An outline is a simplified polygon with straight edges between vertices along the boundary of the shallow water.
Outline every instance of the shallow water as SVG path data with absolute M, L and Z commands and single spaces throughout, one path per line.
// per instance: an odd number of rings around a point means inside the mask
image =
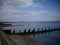
M 34 40 L 35 40 L 37 41 L 33 41 L 31 42 L 30 40 L 30 45 L 60 45 L 60 31 L 56 31 L 47 33 L 40 34 L 42 33 L 33 35 L 27 35 Z

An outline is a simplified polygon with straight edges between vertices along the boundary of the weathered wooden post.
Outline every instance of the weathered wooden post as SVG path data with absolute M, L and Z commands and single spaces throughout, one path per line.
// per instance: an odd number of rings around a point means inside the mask
M 44 32 L 46 33 L 48 31 L 46 27 Z
M 42 27 L 42 32 L 44 30 Z
M 13 31 L 13 34 L 15 34 L 15 28 Z
M 27 34 L 31 34 L 31 33 L 30 29 L 31 30 L 30 28 L 27 32 Z
M 50 30 L 50 27 L 47 29 Z
M 21 30 L 19 30 L 19 34 L 21 34 Z
M 38 33 L 40 31 L 38 27 Z
M 35 27 L 32 31 L 33 35 L 35 32 Z
M 26 34 L 26 28 L 23 33 L 24 34 Z
M 30 30 L 29 28 L 28 33 L 30 33 L 31 28 Z

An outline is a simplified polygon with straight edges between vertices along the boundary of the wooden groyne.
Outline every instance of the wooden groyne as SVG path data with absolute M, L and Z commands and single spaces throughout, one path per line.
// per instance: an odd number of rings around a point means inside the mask
M 14 29 L 12 33 L 11 30 L 3 30 L 6 34 L 13 35 L 20 35 L 31 34 L 42 33 L 50 32 L 55 31 L 56 31 L 60 30 L 60 26 L 59 28 L 54 28 L 56 27 L 52 28 L 45 28 L 39 29 L 38 27 L 37 32 L 34 27 L 32 31 L 30 30 L 32 29 L 28 29 L 28 32 L 26 28 L 22 33 L 20 29 L 18 33 L 16 33 Z

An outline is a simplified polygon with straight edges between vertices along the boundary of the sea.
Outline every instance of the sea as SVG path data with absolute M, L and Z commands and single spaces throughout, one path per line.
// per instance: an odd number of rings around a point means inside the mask
M 38 29 L 41 30 L 42 30 L 42 27 L 45 31 L 45 27 L 47 30 L 48 28 L 52 29 L 55 28 L 59 28 L 60 26 L 60 22 L 58 21 L 53 21 L 49 22 L 14 22 L 10 23 L 14 26 L 8 27 L 4 27 L 4 29 L 11 29 L 12 33 L 14 29 L 16 33 L 18 33 L 20 29 L 21 32 L 24 32 L 25 28 L 27 32 L 30 28 L 31 32 L 34 28 L 36 32 Z M 30 44 L 28 45 L 60 45 L 60 31 L 54 31 L 52 32 L 43 33 L 37 34 L 32 34 L 27 36 L 34 40 L 36 41 L 30 41 Z

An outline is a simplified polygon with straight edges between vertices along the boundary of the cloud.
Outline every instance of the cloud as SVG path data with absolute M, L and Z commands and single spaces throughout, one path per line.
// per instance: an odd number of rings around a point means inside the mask
M 33 5 L 33 3 L 34 5 L 33 0 L 5 0 L 5 2 L 3 1 L 1 1 L 2 4 L 3 2 L 6 7 L 7 5 L 9 6 L 18 7 L 16 8 L 24 7 L 28 7 Z
M 45 10 L 37 11 L 19 11 L 12 9 L 7 8 L 3 8 L 2 10 L 1 8 L 0 15 L 44 15 L 48 13 L 49 12 Z
M 49 13 L 47 10 L 43 10 L 39 11 L 31 11 L 27 13 L 30 13 L 30 15 L 45 15 Z
M 4 1 L 4 0 L 0 2 L 5 6 L 9 6 L 17 8 L 21 8 L 22 6 L 22 8 L 29 7 L 35 7 L 33 6 L 37 7 L 35 6 L 40 6 L 42 1 L 44 0 L 41 1 L 37 0 L 6 0 Z
M 0 6 L 3 6 L 4 4 L 4 0 L 0 0 Z
M 3 6 L 0 6 L 0 14 L 2 14 L 2 15 L 4 14 L 4 15 L 41 15 L 47 13 L 47 11 L 28 11 L 26 12 L 26 11 L 23 11 L 21 10 L 21 11 L 20 10 L 19 11 L 17 9 L 15 9 L 15 7 L 21 9 L 22 6 L 24 8 L 24 7 L 29 7 L 32 6 L 34 9 L 35 7 L 39 7 L 40 6 L 40 3 L 38 3 L 37 4 L 33 2 L 35 0 L 0 0 L 1 3 L 0 4 Z M 42 6 L 42 5 L 41 6 Z
M 0 20 L 6 20 L 6 21 L 9 21 L 9 20 L 28 20 L 29 19 L 29 20 L 38 20 L 39 18 L 38 17 L 39 17 L 39 15 L 46 15 L 49 12 L 46 10 L 35 11 L 32 9 L 33 11 L 30 11 L 30 10 L 29 11 L 26 11 L 26 10 L 25 11 L 22 11 L 22 10 L 17 10 L 17 9 L 26 8 L 26 7 L 32 7 L 33 8 L 42 6 L 40 1 L 40 3 L 35 3 L 35 2 L 33 2 L 34 0 L 1 0 L 0 2 L 2 3 L 0 3 Z M 16 9 L 16 8 L 18 8 Z M 36 19 L 37 18 L 37 19 Z
M 41 9 L 40 14 L 44 15 L 50 13 L 46 10 L 42 10 Z
M 33 0 L 10 0 L 11 4 L 12 5 L 19 8 L 20 7 L 28 7 L 33 5 Z

